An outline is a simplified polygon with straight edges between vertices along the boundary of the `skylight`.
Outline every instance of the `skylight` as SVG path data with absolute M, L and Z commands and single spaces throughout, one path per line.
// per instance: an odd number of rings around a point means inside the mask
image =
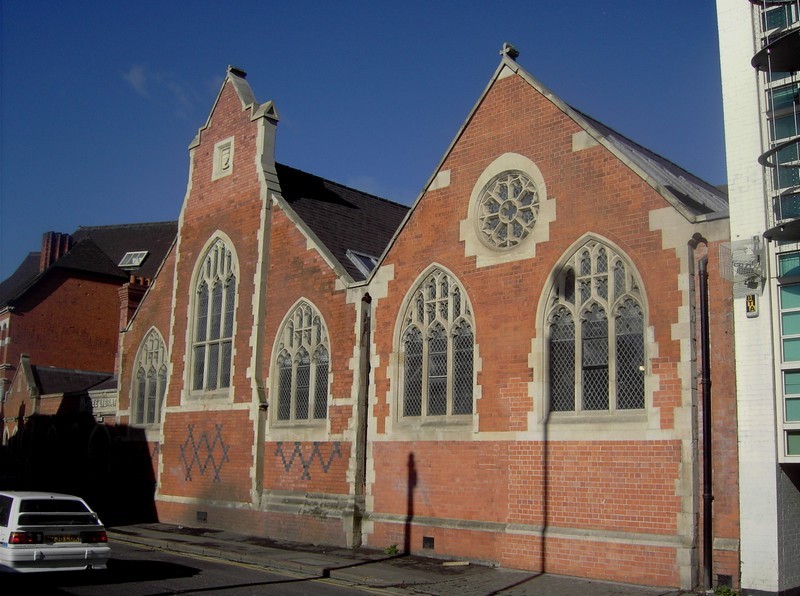
M 148 251 L 132 251 L 126 253 L 118 265 L 120 268 L 127 269 L 134 269 L 140 267 L 143 262 L 148 255 Z
M 345 254 L 350 260 L 365 277 L 368 277 L 377 264 L 378 259 L 375 257 L 348 249 Z

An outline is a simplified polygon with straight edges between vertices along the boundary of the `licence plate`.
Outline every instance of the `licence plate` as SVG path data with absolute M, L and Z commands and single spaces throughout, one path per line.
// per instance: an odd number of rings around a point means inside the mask
M 80 535 L 53 535 L 51 536 L 46 536 L 46 541 L 53 543 L 76 542 L 80 542 Z

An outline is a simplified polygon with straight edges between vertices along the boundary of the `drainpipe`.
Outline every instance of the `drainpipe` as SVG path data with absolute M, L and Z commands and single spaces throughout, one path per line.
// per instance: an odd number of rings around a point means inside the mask
M 371 297 L 367 292 L 361 302 L 361 333 L 359 341 L 360 349 L 360 362 L 358 398 L 356 410 L 357 421 L 354 444 L 356 464 L 355 478 L 354 501 L 351 548 L 359 548 L 362 544 L 362 521 L 365 511 L 368 424 L 369 418 L 368 404 L 370 379 L 371 329 Z
M 712 589 L 713 553 L 712 504 L 713 499 L 712 488 L 712 452 L 711 429 L 711 379 L 709 328 L 708 284 L 707 257 L 703 257 L 699 262 L 700 319 L 701 329 L 701 350 L 702 358 L 699 383 L 702 391 L 703 479 L 703 544 L 704 588 Z

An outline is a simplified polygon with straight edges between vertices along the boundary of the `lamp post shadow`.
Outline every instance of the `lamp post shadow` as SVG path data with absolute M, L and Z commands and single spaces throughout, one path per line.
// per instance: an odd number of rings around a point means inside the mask
M 404 541 L 403 554 L 409 555 L 411 551 L 411 526 L 414 515 L 414 493 L 417 482 L 417 475 L 414 454 L 409 452 L 407 463 L 407 508 L 404 531 Z

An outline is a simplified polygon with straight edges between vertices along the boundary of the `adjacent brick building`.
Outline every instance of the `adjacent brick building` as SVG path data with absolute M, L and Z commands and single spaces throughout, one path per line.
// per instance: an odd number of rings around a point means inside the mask
M 175 242 L 122 338 L 119 360 L 119 424 L 144 431 L 157 479 L 156 504 L 161 522 L 206 525 L 273 537 L 330 544 L 385 548 L 489 562 L 512 567 L 654 585 L 692 587 L 703 581 L 703 528 L 711 528 L 715 577 L 738 579 L 738 508 L 736 423 L 730 288 L 719 276 L 718 244 L 728 240 L 727 203 L 722 192 L 563 103 L 518 65 L 514 49 L 505 46 L 499 67 L 411 210 L 274 162 L 277 108 L 256 102 L 242 71 L 230 68 L 207 121 L 190 146 L 190 175 Z M 711 465 L 716 486 L 712 525 L 703 525 L 702 396 L 714 385 Z M 710 313 L 707 345 L 700 313 Z
M 109 377 L 114 374 L 120 329 L 127 324 L 146 286 L 155 274 L 175 236 L 175 221 L 111 226 L 80 227 L 72 234 L 50 232 L 44 233 L 41 251 L 29 254 L 14 273 L 0 284 L 0 430 L 5 442 L 15 433 L 19 409 L 23 405 L 9 392 L 17 375 L 24 375 L 18 365 L 23 359 L 34 366 L 58 368 L 77 372 L 104 371 Z M 27 389 L 17 396 L 24 401 L 30 395 Z

